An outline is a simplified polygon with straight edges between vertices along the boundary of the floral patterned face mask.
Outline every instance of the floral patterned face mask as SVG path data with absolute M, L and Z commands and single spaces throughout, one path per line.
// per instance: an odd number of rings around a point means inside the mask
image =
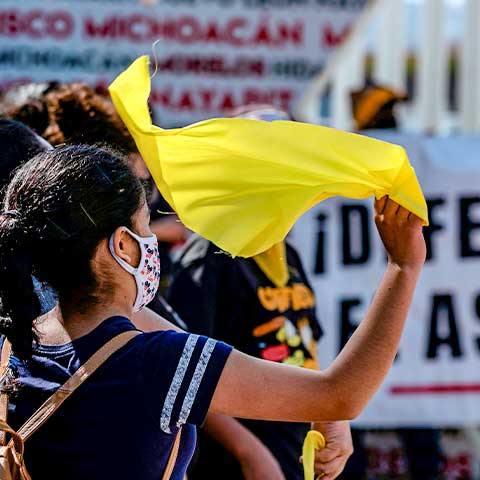
M 133 312 L 138 312 L 153 300 L 157 292 L 160 279 L 160 262 L 158 248 L 158 242 L 156 236 L 140 237 L 126 227 L 126 231 L 138 242 L 141 253 L 140 261 L 138 267 L 133 267 L 115 253 L 114 244 L 114 234 L 111 235 L 109 242 L 109 248 L 112 255 L 120 265 L 123 268 L 134 277 L 137 287 L 137 293 L 133 308 Z

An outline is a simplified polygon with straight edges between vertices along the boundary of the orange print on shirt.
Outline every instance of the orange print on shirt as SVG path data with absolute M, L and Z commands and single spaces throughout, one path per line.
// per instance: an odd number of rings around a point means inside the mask
M 277 310 L 283 312 L 291 308 L 295 311 L 312 308 L 315 306 L 315 301 L 313 293 L 307 286 L 301 283 L 296 283 L 291 286 L 281 287 L 259 287 L 257 292 L 260 303 L 266 310 L 271 311 Z

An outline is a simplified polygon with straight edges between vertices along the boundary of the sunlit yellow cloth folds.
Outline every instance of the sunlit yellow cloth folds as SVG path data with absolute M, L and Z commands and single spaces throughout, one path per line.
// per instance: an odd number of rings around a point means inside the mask
M 299 216 L 318 202 L 335 195 L 356 198 L 389 194 L 393 199 L 419 216 L 427 223 L 427 207 L 420 187 L 404 150 L 400 147 L 366 137 L 318 126 L 286 121 L 265 122 L 245 119 L 212 119 L 177 129 L 165 130 L 152 125 L 147 105 L 150 89 L 148 58 L 144 56 L 138 59 L 112 83 L 109 89 L 115 106 L 134 138 L 138 147 L 162 194 L 176 212 L 183 223 L 234 256 L 249 257 L 265 251 L 273 245 L 283 240 Z
M 273 284 L 278 287 L 283 287 L 289 282 L 289 275 L 287 259 L 286 246 L 284 242 L 278 242 L 267 250 L 252 257 L 262 271 Z

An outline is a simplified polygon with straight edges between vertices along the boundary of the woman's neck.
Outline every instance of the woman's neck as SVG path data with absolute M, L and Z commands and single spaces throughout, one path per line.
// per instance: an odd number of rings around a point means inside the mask
M 78 309 L 66 308 L 62 309 L 59 305 L 38 319 L 36 326 L 40 343 L 47 345 L 61 345 L 77 339 L 91 332 L 104 321 L 109 318 L 115 316 L 123 316 L 128 318 L 132 318 L 132 309 L 124 308 L 113 302 L 108 305 L 94 305 L 79 314 Z

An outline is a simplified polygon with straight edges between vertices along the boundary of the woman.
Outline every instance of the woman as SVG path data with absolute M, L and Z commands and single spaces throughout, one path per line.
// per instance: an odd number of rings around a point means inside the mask
M 161 478 L 178 428 L 183 425 L 182 441 L 173 479 L 182 479 L 195 444 L 195 426 L 202 423 L 207 411 L 245 418 L 296 421 L 317 421 L 351 419 L 359 414 L 380 385 L 393 361 L 425 253 L 420 219 L 386 198 L 376 203 L 378 228 L 390 257 L 384 279 L 361 326 L 332 365 L 321 373 L 260 360 L 237 352 L 226 345 L 207 338 L 170 331 L 139 334 L 111 358 L 28 440 L 25 458 L 32 477 L 72 479 L 136 478 L 144 480 Z M 10 423 L 16 429 L 104 343 L 122 331 L 135 330 L 130 318 L 152 297 L 158 284 L 158 256 L 155 237 L 151 234 L 144 190 L 123 159 L 99 148 L 73 145 L 42 153 L 23 166 L 9 184 L 0 221 L 0 294 L 4 321 L 0 329 L 12 343 L 14 355 L 10 363 L 15 391 L 10 397 Z M 32 284 L 32 274 L 58 291 L 61 317 L 52 314 L 39 323 L 40 306 Z
M 242 478 L 249 480 L 280 480 L 285 478 L 281 470 L 279 463 L 265 445 L 235 419 L 228 416 L 209 414 L 204 425 L 223 444 L 227 445 L 242 467 Z M 109 132 L 109 140 L 117 139 L 116 143 L 124 148 L 128 146 L 125 142 L 126 127 L 119 128 L 118 116 L 106 99 L 102 98 L 102 102 L 88 87 L 71 84 L 71 91 L 78 93 L 82 92 L 86 95 L 68 95 L 67 84 L 63 90 L 64 98 L 71 107 L 81 111 L 90 108 L 95 114 L 76 135 L 81 136 L 84 142 L 88 144 L 100 143 L 103 134 Z M 0 119 L 0 150 L 6 153 L 0 160 L 0 184 L 7 186 L 14 171 L 37 153 L 53 147 L 26 126 L 13 120 Z M 316 452 L 317 461 L 315 465 L 317 472 L 325 472 L 334 477 L 342 468 L 352 449 L 350 433 L 344 422 L 323 422 L 322 427 L 328 448 Z M 182 321 L 158 294 L 155 299 L 145 308 L 135 314 L 132 320 L 136 327 L 144 331 L 167 330 L 175 328 L 159 316 L 155 316 L 152 310 L 168 319 L 176 325 L 182 326 Z M 46 284 L 42 284 L 33 277 L 35 289 L 42 306 L 42 315 L 56 308 L 57 299 L 54 291 Z M 291 449 L 291 445 L 280 438 L 279 442 L 292 451 L 289 455 L 296 468 L 303 476 L 302 467 L 298 460 L 303 442 L 303 437 L 298 448 Z M 145 175 L 139 175 L 138 163 L 146 165 L 142 162 L 132 162 L 132 154 L 128 154 L 129 165 L 142 181 Z M 70 125 L 73 121 L 66 116 L 61 116 L 57 124 L 61 127 L 66 121 Z M 217 458 L 215 475 L 224 477 Z M 159 247 L 163 278 L 165 271 L 165 264 Z M 158 236 L 156 226 L 151 223 L 150 228 Z M 231 468 L 228 474 L 229 478 L 234 475 Z M 150 202 L 150 208 L 153 214 L 154 207 Z
M 49 143 L 24 124 L 18 121 L 1 118 L 0 123 L 0 150 L 3 154 L 0 160 L 0 192 L 2 197 L 13 175 L 14 171 L 35 155 L 39 153 L 53 148 Z M 134 324 L 142 331 L 152 331 L 170 329 L 177 329 L 176 315 L 169 315 L 169 311 L 162 310 L 166 317 L 171 318 L 172 323 L 166 320 L 149 308 L 145 308 L 134 314 Z M 56 306 L 56 294 L 48 285 L 43 285 L 33 277 L 35 290 L 40 300 L 42 307 L 42 314 L 49 312 Z

